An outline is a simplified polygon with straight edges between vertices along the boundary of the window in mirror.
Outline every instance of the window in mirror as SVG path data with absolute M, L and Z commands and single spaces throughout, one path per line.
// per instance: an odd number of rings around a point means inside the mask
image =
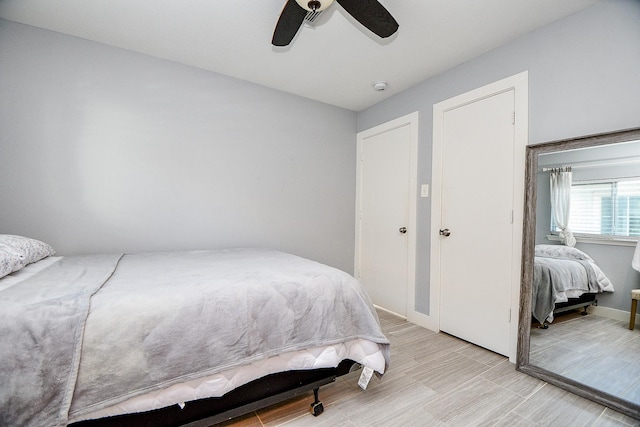
M 610 239 L 640 236 L 640 177 L 628 179 L 622 179 L 614 181 L 592 181 L 576 182 L 572 184 L 570 195 L 570 212 L 568 225 L 576 236 Z M 560 231 L 552 216 L 551 221 L 551 233 L 557 235 Z

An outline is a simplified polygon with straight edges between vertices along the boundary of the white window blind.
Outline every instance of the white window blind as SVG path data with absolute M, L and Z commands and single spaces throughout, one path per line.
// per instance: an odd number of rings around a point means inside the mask
M 571 191 L 571 199 L 569 227 L 575 234 L 590 235 L 601 237 L 611 236 L 616 237 L 635 237 L 640 236 L 640 178 L 607 182 L 581 183 L 573 183 Z M 552 225 L 554 231 L 558 231 L 555 225 Z

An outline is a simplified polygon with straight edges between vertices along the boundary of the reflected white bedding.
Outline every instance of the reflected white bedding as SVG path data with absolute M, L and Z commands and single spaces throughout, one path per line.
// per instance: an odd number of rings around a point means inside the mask
M 539 244 L 535 246 L 534 271 L 534 278 L 532 286 L 532 315 L 541 323 L 554 321 L 554 304 L 567 302 L 569 298 L 577 298 L 586 293 L 614 292 L 614 288 L 611 282 L 600 268 L 590 256 L 577 248 L 560 245 L 549 245 Z

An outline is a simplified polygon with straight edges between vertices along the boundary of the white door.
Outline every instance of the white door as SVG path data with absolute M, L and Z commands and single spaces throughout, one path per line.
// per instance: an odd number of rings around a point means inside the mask
M 441 288 L 440 303 L 440 330 L 504 355 L 509 355 L 510 313 L 512 269 L 512 252 L 514 201 L 514 90 L 509 90 L 444 112 L 443 128 L 441 198 L 441 229 L 450 230 L 440 237 Z
M 363 132 L 358 135 L 358 174 L 356 228 L 356 276 L 363 284 L 374 304 L 403 316 L 407 315 L 409 284 L 413 279 L 415 264 L 410 260 L 413 252 L 411 247 L 415 241 L 415 216 L 412 212 L 415 208 L 411 193 L 415 191 L 415 175 L 412 171 L 413 157 L 413 128 L 416 124 L 405 120 Z

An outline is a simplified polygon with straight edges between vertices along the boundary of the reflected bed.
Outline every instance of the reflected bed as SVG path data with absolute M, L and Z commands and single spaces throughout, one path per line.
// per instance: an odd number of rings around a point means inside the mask
M 614 288 L 610 281 L 590 256 L 576 248 L 562 245 L 536 245 L 535 250 L 533 287 L 532 292 L 532 315 L 542 326 L 547 322 L 553 322 L 555 313 L 581 307 L 585 307 L 595 302 L 595 294 L 603 292 L 613 292 Z

